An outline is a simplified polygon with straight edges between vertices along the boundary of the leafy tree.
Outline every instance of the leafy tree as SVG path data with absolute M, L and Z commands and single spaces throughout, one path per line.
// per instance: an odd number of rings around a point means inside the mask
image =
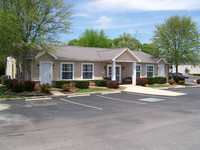
M 127 47 L 132 50 L 140 50 L 142 45 L 139 41 L 139 40 L 136 39 L 131 36 L 131 34 L 127 33 L 124 32 L 122 36 L 121 34 L 119 38 L 117 38 L 113 39 L 114 48 L 118 48 Z
M 76 39 L 71 39 L 73 40 L 69 41 L 68 45 L 71 46 L 78 46 L 78 40 Z
M 155 57 L 159 57 L 161 52 L 160 51 L 158 47 L 157 47 L 152 43 L 149 44 L 145 43 L 142 45 L 142 50 L 141 48 L 142 51 L 151 55 Z
M 200 37 L 199 31 L 197 27 L 197 24 L 193 21 L 192 21 L 191 17 L 174 15 L 176 16 L 172 16 L 166 20 L 163 24 L 159 25 L 156 26 L 156 30 L 154 31 L 154 35 L 153 40 L 156 45 L 161 50 L 162 54 L 171 64 L 176 66 L 176 73 L 178 73 L 178 66 L 181 64 L 191 64 L 195 65 L 200 62 L 199 61 L 200 56 L 199 58 L 200 53 L 199 49 L 200 43 L 199 41 Z
M 17 62 L 17 71 L 19 76 L 19 64 L 22 64 L 22 80 L 24 81 L 26 73 L 26 55 L 32 55 L 32 52 L 36 49 L 38 49 L 38 45 L 44 46 L 45 43 L 50 44 L 54 43 L 58 43 L 58 33 L 67 33 L 70 27 L 71 23 L 70 21 L 72 13 L 72 4 L 68 3 L 64 4 L 63 0 L 0 0 L 0 34 L 1 32 L 0 41 L 0 52 L 15 58 Z
M 79 40 L 75 39 L 74 39 L 70 41 L 69 41 L 68 45 L 76 46 L 93 47 L 107 48 L 111 48 L 112 42 L 112 40 L 108 39 L 108 38 L 104 31 L 102 29 L 99 33 L 97 30 L 90 29 L 86 29 L 84 33 L 80 36 Z

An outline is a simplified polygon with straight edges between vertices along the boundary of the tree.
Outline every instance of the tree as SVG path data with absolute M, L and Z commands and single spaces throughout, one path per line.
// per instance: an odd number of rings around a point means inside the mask
M 118 48 L 127 47 L 132 50 L 138 50 L 136 51 L 140 50 L 142 45 L 139 41 L 139 40 L 136 39 L 131 36 L 131 34 L 127 33 L 124 32 L 122 36 L 121 34 L 119 38 L 117 38 L 113 39 L 114 48 Z
M 159 57 L 161 52 L 160 51 L 158 47 L 155 47 L 157 46 L 152 43 L 148 44 L 146 43 L 145 42 L 142 46 L 141 50 L 144 52 L 149 54 L 155 57 Z
M 200 43 L 199 41 L 200 37 L 199 30 L 198 30 L 196 22 L 192 21 L 191 17 L 174 15 L 176 16 L 172 16 L 166 20 L 163 24 L 159 25 L 156 26 L 156 30 L 154 31 L 154 35 L 153 40 L 156 45 L 161 50 L 162 54 L 166 59 L 171 64 L 176 66 L 176 73 L 178 73 L 178 66 L 181 64 L 190 64 L 195 65 L 199 63 L 200 53 L 199 49 Z
M 93 47 L 107 48 L 111 48 L 112 42 L 112 40 L 108 39 L 108 38 L 104 31 L 102 29 L 99 33 L 97 30 L 90 29 L 86 29 L 84 33 L 80 36 L 79 40 L 75 39 L 74 39 L 70 41 L 69 41 L 68 45 L 76 46 Z
M 19 64 L 22 64 L 22 81 L 26 80 L 25 79 L 26 71 L 26 55 L 32 55 L 32 52 L 38 49 L 38 45 L 44 46 L 45 44 L 49 44 L 58 43 L 58 33 L 67 33 L 71 24 L 72 6 L 74 6 L 70 3 L 63 4 L 65 3 L 61 0 L 1 0 L 0 5 L 0 31 L 1 35 L 0 40 L 1 40 L 0 45 L 0 52 L 15 58 L 17 62 L 18 73 L 19 75 Z

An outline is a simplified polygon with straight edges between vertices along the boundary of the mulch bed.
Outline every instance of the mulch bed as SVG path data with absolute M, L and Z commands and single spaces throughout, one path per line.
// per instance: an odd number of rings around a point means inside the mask
M 120 87 L 117 89 L 112 89 L 105 87 L 93 86 L 89 86 L 89 89 L 107 89 L 109 91 L 122 90 L 126 89 L 125 88 L 125 87 L 118 86 Z M 70 94 L 75 93 L 80 89 L 75 87 L 70 87 L 70 90 L 67 92 L 62 91 L 64 90 L 58 90 L 61 92 L 65 94 Z
M 16 93 L 10 90 L 6 90 L 8 91 L 4 92 L 5 95 L 17 95 L 30 96 L 40 96 L 51 95 L 47 93 L 42 93 L 37 90 L 31 91 L 30 92 L 26 91 L 20 93 Z

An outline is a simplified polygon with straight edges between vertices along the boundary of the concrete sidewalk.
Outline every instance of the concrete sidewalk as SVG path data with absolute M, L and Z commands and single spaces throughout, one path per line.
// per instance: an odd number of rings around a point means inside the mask
M 184 93 L 175 92 L 164 90 L 151 88 L 149 87 L 136 86 L 130 85 L 120 85 L 127 88 L 123 91 L 127 92 L 131 92 L 143 94 L 157 95 L 168 96 L 178 96 L 187 95 Z

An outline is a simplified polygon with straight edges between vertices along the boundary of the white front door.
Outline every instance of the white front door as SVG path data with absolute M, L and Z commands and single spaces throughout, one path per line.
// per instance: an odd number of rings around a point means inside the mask
M 52 81 L 52 63 L 50 62 L 40 62 L 40 84 L 46 84 L 47 83 L 51 85 Z
M 116 65 L 116 79 L 120 84 L 121 82 L 121 65 Z M 107 75 L 110 79 L 112 76 L 112 66 L 110 65 L 108 65 L 107 71 Z
M 164 77 L 165 73 L 164 75 L 164 65 L 158 65 L 158 76 Z

